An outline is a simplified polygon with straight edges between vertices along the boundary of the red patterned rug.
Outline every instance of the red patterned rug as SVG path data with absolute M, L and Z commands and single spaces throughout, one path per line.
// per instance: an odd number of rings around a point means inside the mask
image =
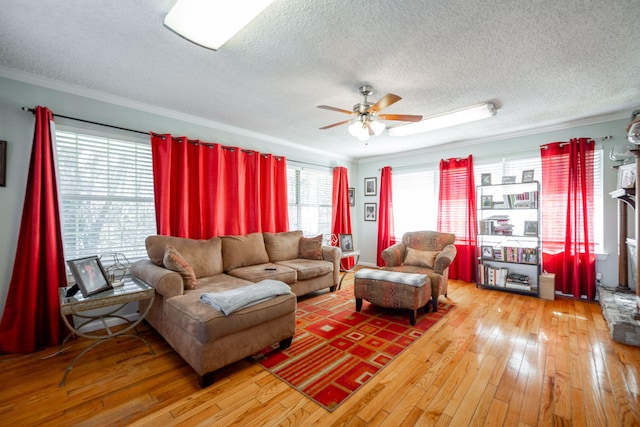
M 386 309 L 372 305 L 364 301 L 361 313 L 356 312 L 352 286 L 336 292 L 299 299 L 296 313 L 297 321 L 296 333 L 290 347 L 283 351 L 268 349 L 254 357 L 254 361 L 273 374 L 329 411 L 333 411 L 421 336 L 454 306 L 440 303 L 436 313 L 419 311 L 414 328 L 410 325 L 408 311 Z

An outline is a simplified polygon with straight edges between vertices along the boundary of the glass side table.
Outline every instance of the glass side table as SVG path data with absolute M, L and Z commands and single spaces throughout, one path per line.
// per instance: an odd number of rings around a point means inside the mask
M 61 345 L 59 351 L 48 357 L 52 357 L 62 352 L 67 341 L 74 335 L 97 340 L 75 357 L 68 366 L 59 385 L 61 387 L 65 385 L 66 377 L 77 361 L 87 352 L 107 340 L 117 337 L 126 337 L 139 339 L 148 347 L 151 355 L 155 354 L 148 341 L 136 334 L 127 333 L 135 328 L 146 316 L 153 302 L 155 291 L 152 287 L 138 280 L 126 278 L 122 285 L 100 293 L 85 297 L 79 292 L 72 296 L 66 297 L 67 287 L 59 288 L 60 311 L 64 322 L 70 332 Z M 140 317 L 133 322 L 128 319 L 115 313 L 124 307 L 128 303 L 147 299 L 150 300 L 145 311 L 140 313 Z M 104 333 L 88 332 L 82 332 L 81 327 L 95 320 L 100 320 L 104 326 Z M 105 319 L 116 318 L 125 320 L 129 324 L 123 329 L 114 332 Z M 67 318 L 72 315 L 85 320 L 76 326 Z M 105 313 L 93 314 L 85 312 L 101 308 L 112 307 Z
M 349 251 L 342 252 L 341 256 L 341 260 L 347 258 L 354 257 L 354 266 L 349 269 L 343 269 L 341 265 L 340 271 L 344 273 L 341 278 L 338 286 L 338 290 L 341 289 L 342 282 L 349 273 L 355 273 L 356 268 L 358 264 L 360 256 L 360 250 L 353 250 Z

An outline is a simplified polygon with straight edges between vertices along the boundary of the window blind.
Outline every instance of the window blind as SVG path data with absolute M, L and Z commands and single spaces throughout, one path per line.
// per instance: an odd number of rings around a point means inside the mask
M 333 176 L 331 170 L 324 170 L 287 166 L 287 176 L 290 230 L 302 230 L 305 236 L 314 236 L 322 233 L 326 241 L 330 238 L 332 214 L 332 186 Z
M 419 230 L 436 230 L 437 224 L 438 202 L 437 170 L 433 169 L 428 170 L 401 171 L 393 171 L 392 184 L 392 198 L 395 236 L 391 236 L 398 242 L 406 232 Z
M 131 262 L 146 257 L 145 238 L 156 233 L 151 152 L 149 141 L 117 139 L 64 130 L 56 130 L 56 148 L 61 205 L 64 253 L 66 259 L 71 259 L 114 252 L 124 253 Z

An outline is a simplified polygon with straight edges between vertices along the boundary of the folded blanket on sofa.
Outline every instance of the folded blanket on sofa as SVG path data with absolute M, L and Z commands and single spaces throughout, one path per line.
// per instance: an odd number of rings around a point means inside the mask
M 200 300 L 218 310 L 227 315 L 239 310 L 259 303 L 280 295 L 286 295 L 291 292 L 290 287 L 283 282 L 275 280 L 266 279 L 256 283 L 238 288 L 225 291 L 204 293 L 200 295 Z

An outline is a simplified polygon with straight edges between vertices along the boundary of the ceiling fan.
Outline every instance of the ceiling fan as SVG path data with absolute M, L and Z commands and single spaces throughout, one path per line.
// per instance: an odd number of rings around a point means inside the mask
M 348 129 L 350 134 L 362 141 L 366 141 L 373 135 L 379 136 L 384 130 L 386 126 L 379 120 L 389 120 L 411 122 L 417 122 L 422 120 L 422 115 L 388 114 L 378 114 L 384 109 L 399 101 L 401 97 L 397 95 L 389 93 L 384 96 L 375 104 L 368 101 L 367 97 L 373 93 L 373 88 L 368 85 L 364 85 L 359 88 L 360 94 L 364 97 L 363 101 L 354 105 L 352 111 L 324 105 L 316 106 L 320 108 L 352 115 L 352 118 L 322 127 L 319 129 L 327 129 L 344 124 L 352 122 Z

